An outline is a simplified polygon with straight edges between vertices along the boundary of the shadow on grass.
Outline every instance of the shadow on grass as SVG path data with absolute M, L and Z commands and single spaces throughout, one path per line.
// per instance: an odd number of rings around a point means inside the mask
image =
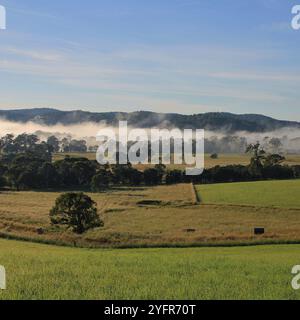
M 223 247 L 248 247 L 252 246 L 275 245 L 291 245 L 300 244 L 300 240 L 278 240 L 270 239 L 247 241 L 243 241 L 211 242 L 204 242 L 182 243 L 145 243 L 131 244 L 127 243 L 123 244 L 113 244 L 109 243 L 101 245 L 89 244 L 87 243 L 83 244 L 79 242 L 75 241 L 71 243 L 59 240 L 41 239 L 32 238 L 8 234 L 0 232 L 0 238 L 7 240 L 13 240 L 34 243 L 67 247 L 73 248 L 92 249 L 134 249 L 157 248 L 203 248 L 216 247 L 214 248 Z

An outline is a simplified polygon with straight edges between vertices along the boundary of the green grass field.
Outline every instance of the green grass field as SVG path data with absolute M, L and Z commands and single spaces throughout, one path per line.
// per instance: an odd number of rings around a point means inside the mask
M 290 180 L 206 185 L 195 186 L 202 203 L 196 203 L 194 188 L 189 184 L 156 187 L 116 188 L 105 193 L 93 193 L 89 194 L 97 203 L 105 227 L 92 230 L 79 236 L 66 229 L 51 226 L 49 222 L 49 211 L 58 196 L 59 192 L 0 192 L 0 238 L 25 240 L 29 242 L 0 239 L 0 264 L 7 269 L 7 290 L 0 292 L 0 299 L 226 299 L 300 299 L 300 291 L 294 291 L 291 286 L 293 265 L 300 264 L 300 245 L 272 245 L 276 243 L 300 243 L 300 180 Z M 265 227 L 266 234 L 258 236 L 253 235 L 253 227 Z M 243 160 L 222 157 L 216 161 L 224 163 Z M 63 247 L 38 244 L 32 242 L 44 242 L 68 245 Z M 241 245 L 258 243 L 267 245 L 245 247 Z M 114 247 L 131 247 L 135 249 L 114 249 Z M 80 246 L 86 248 L 74 248 L 70 246 Z
M 53 192 L 0 192 L 0 236 L 38 242 L 64 243 L 70 247 L 62 247 L 0 239 L 0 264 L 7 269 L 7 290 L 0 292 L 0 299 L 225 299 L 300 299 L 300 292 L 291 289 L 292 267 L 300 262 L 300 245 L 272 245 L 276 243 L 300 242 L 300 202 L 298 198 L 300 180 L 274 181 L 205 185 L 195 186 L 202 200 L 202 204 L 195 204 L 195 195 L 193 185 L 186 184 L 167 186 L 114 189 L 106 193 L 89 194 L 97 202 L 105 225 L 79 236 L 67 230 L 53 227 L 49 224 L 49 211 L 59 193 Z M 266 234 L 259 236 L 252 235 L 254 226 L 266 227 Z M 86 247 L 102 247 L 97 249 L 70 248 L 75 245 Z M 238 245 L 268 243 L 267 245 L 245 247 Z M 134 247 L 134 249 L 112 249 L 119 246 Z M 204 247 L 220 244 L 224 247 Z M 136 248 L 153 246 L 158 248 Z
M 204 185 L 198 186 L 197 189 L 204 204 L 229 204 L 244 205 L 268 207 L 296 208 L 300 208 L 300 199 L 299 195 L 300 187 L 300 180 L 289 180 L 287 181 L 265 181 L 241 183 L 230 183 L 224 184 Z
M 292 279 L 291 270 L 294 265 L 300 263 L 300 245 L 295 245 L 224 248 L 157 249 L 96 250 L 67 248 L 11 241 L 0 240 L 0 264 L 5 266 L 7 277 L 7 291 L 0 291 L 0 299 L 300 299 L 300 291 L 294 291 L 290 284 Z

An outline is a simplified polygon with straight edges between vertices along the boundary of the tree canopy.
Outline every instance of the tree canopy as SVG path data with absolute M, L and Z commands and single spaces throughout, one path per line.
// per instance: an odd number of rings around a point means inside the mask
M 69 228 L 72 228 L 73 232 L 80 234 L 84 233 L 90 229 L 100 227 L 104 225 L 100 218 L 97 211 L 97 206 L 95 202 L 88 196 L 83 193 L 66 193 L 58 197 L 53 208 L 51 209 L 50 214 L 50 219 L 52 224 L 57 225 L 65 225 Z

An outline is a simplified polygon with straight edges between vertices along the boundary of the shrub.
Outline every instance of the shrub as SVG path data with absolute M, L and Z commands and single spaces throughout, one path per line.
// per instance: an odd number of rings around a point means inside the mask
M 270 166 L 263 169 L 263 177 L 266 179 L 290 179 L 294 178 L 294 172 L 292 168 L 288 166 L 274 165 L 272 166 Z
M 155 168 L 149 168 L 144 171 L 144 181 L 146 185 L 157 185 L 161 183 L 162 177 L 160 172 L 161 171 Z
M 183 182 L 183 172 L 180 170 L 171 170 L 167 172 L 166 179 L 166 184 L 175 184 Z

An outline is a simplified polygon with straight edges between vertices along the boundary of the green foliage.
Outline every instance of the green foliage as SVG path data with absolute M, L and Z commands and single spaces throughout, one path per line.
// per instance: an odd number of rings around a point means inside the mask
M 156 164 L 154 168 L 159 171 L 160 176 L 162 176 L 166 173 L 167 169 L 167 166 L 163 164 Z
M 180 170 L 171 170 L 167 172 L 166 179 L 166 184 L 174 184 L 181 183 L 183 179 L 183 172 Z
M 47 189 L 49 188 L 53 188 L 54 189 L 60 186 L 60 177 L 53 164 L 52 163 L 44 162 L 39 168 L 37 173 L 39 178 L 40 186 Z
M 132 166 L 129 162 L 127 165 L 122 165 L 118 164 L 112 166 L 112 180 L 114 184 L 121 185 L 135 185 L 137 186 L 141 184 L 143 180 L 143 177 L 141 172 L 134 168 Z
M 87 152 L 87 144 L 85 140 L 78 140 L 72 139 L 70 140 L 66 138 L 63 138 L 61 142 L 60 141 L 61 149 L 64 152 L 79 152 L 83 153 Z
M 51 146 L 44 142 L 39 140 L 39 138 L 35 135 L 22 134 L 15 137 L 11 134 L 8 134 L 0 139 L 0 154 L 5 155 L 31 154 L 34 154 L 40 158 L 46 161 L 51 161 L 52 152 L 53 150 Z
M 187 176 L 182 172 L 183 166 L 178 168 L 181 170 L 168 170 L 164 164 L 157 164 L 154 168 L 147 166 L 135 168 L 129 163 L 125 165 L 113 165 L 101 166 L 94 160 L 85 158 L 79 153 L 80 157 L 76 156 L 68 156 L 52 163 L 51 154 L 54 151 L 69 149 L 81 151 L 86 149 L 85 141 L 69 140 L 65 138 L 60 141 L 54 136 L 48 138 L 47 143 L 40 142 L 36 135 L 23 134 L 16 137 L 12 135 L 6 135 L 0 139 L 0 153 L 1 161 L 7 168 L 3 175 L 0 169 L 1 185 L 6 184 L 14 189 L 19 190 L 54 189 L 59 190 L 64 189 L 101 191 L 106 189 L 110 186 L 120 186 L 159 185 L 163 183 L 170 184 L 191 182 L 196 183 L 205 183 L 226 182 L 247 181 L 267 179 L 290 179 L 300 177 L 297 168 L 280 165 L 286 159 L 279 154 L 267 154 L 259 143 L 249 145 L 246 152 L 252 155 L 249 166 L 241 165 L 217 166 L 204 170 L 203 174 L 198 176 Z M 227 137 L 223 143 L 240 143 L 233 137 Z M 218 155 L 214 153 L 211 157 L 216 159 L 211 163 L 219 165 Z M 278 141 L 274 140 L 272 144 L 279 145 Z
M 3 188 L 6 184 L 6 179 L 2 176 L 0 176 L 0 188 Z
M 95 161 L 91 161 L 85 158 L 74 158 L 66 157 L 65 159 L 57 161 L 53 164 L 56 170 L 60 177 L 62 186 L 67 187 L 89 187 L 93 176 L 96 175 L 96 170 L 98 165 Z
M 13 188 L 19 190 L 33 189 L 41 187 L 41 180 L 38 176 L 39 167 L 43 165 L 45 161 L 36 155 L 31 153 L 27 153 L 15 155 L 9 165 L 7 174 L 8 180 L 9 185 Z
M 269 167 L 281 164 L 282 162 L 286 160 L 284 156 L 277 154 L 270 154 L 265 157 L 264 166 L 265 167 Z
M 97 212 L 97 207 L 95 202 L 88 196 L 83 193 L 64 193 L 56 200 L 55 205 L 50 212 L 50 219 L 52 224 L 57 225 L 66 225 L 70 228 L 76 233 L 81 234 L 85 232 L 90 229 L 103 226 L 103 222 L 101 221 L 99 216 Z
M 7 167 L 3 165 L 0 162 L 0 188 L 4 187 L 6 184 L 6 180 L 5 175 L 7 171 Z
M 255 143 L 257 144 L 251 144 L 247 146 L 246 152 L 252 155 L 250 162 L 249 169 L 249 173 L 255 178 L 260 178 L 262 175 L 263 163 L 265 159 L 266 152 L 264 150 L 261 146 L 259 142 Z
M 111 179 L 111 173 L 105 170 L 101 170 L 92 178 L 91 185 L 91 190 L 94 192 L 100 192 L 108 189 Z
M 160 169 L 154 168 L 149 168 L 144 171 L 144 181 L 146 185 L 157 185 L 161 183 L 162 181 L 162 175 Z
M 60 143 L 58 139 L 54 136 L 50 136 L 47 140 L 47 144 L 52 147 L 52 152 L 56 152 L 55 153 L 59 152 L 60 148 Z
M 256 178 L 260 179 L 261 178 L 283 179 L 292 178 L 294 175 L 292 170 L 286 167 L 281 167 L 279 166 L 286 158 L 278 154 L 272 154 L 274 153 L 269 154 L 265 152 L 265 151 L 261 146 L 259 142 L 255 144 L 251 144 L 247 146 L 246 152 L 252 155 L 250 162 L 249 168 L 249 172 L 251 176 L 255 179 Z M 280 140 L 276 139 L 271 139 L 272 143 L 278 147 L 280 146 Z

